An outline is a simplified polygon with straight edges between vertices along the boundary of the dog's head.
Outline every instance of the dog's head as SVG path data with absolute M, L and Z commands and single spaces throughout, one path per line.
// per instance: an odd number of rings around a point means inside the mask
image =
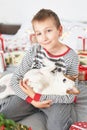
M 66 87 L 66 94 L 79 94 L 80 92 L 76 86 L 75 88 L 75 81 L 78 76 L 74 75 L 76 76 L 65 75 L 61 69 L 62 68 L 58 68 L 57 75 L 58 81 L 59 79 L 59 85 L 61 82 L 61 90 L 62 88 L 62 87 Z

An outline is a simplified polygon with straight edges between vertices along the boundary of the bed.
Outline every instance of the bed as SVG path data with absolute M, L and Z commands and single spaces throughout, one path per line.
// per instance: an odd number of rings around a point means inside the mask
M 77 112 L 78 121 L 87 121 L 87 81 L 79 81 L 79 88 L 81 92 L 79 95 L 75 104 L 75 108 Z M 20 37 L 24 35 L 22 34 L 21 36 L 17 34 L 20 34 L 20 31 L 19 31 L 21 27 L 21 25 L 12 25 L 4 24 L 0 24 L 0 33 L 2 34 L 3 38 L 7 39 L 7 40 L 11 45 L 11 40 L 13 40 L 17 38 L 21 38 Z M 42 114 L 40 112 L 39 114 L 37 113 L 35 114 L 34 114 L 31 116 L 25 118 L 24 120 L 20 121 L 21 123 L 25 125 L 32 126 L 33 130 L 46 130 L 45 125 L 46 122 L 45 121 Z M 16 66 L 13 64 L 14 65 L 9 65 L 9 67 L 7 67 L 6 71 L 3 72 L 2 75 L 6 75 L 5 74 L 13 72 Z M 60 39 L 65 42 L 68 34 L 66 33 L 65 32 L 62 38 Z M 30 29 L 28 28 L 26 32 L 28 32 L 27 37 L 25 35 L 25 39 L 24 36 L 22 40 L 24 40 L 28 37 L 29 39 L 29 36 L 30 32 L 33 32 L 28 30 Z M 75 22 L 73 26 L 77 27 L 78 27 L 76 22 L 76 26 L 75 26 Z M 31 41 L 27 41 L 28 43 Z M 22 51 L 24 51 L 23 49 Z

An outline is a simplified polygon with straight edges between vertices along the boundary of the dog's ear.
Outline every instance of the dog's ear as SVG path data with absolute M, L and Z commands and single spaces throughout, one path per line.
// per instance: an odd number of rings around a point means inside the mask
M 78 77 L 78 75 L 71 76 L 69 75 L 64 74 L 64 76 L 68 78 L 73 81 L 75 81 Z
M 74 94 L 75 95 L 80 93 L 80 91 L 75 87 L 73 87 L 67 90 L 66 91 L 67 94 Z

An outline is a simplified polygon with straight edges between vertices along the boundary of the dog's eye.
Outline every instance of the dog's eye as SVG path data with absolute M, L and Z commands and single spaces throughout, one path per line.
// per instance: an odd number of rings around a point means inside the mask
M 63 83 L 67 82 L 66 81 L 65 77 L 63 80 Z

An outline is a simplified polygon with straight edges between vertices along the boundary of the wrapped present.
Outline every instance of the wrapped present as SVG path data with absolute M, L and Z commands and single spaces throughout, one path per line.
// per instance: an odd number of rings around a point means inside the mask
M 5 59 L 6 65 L 11 65 L 9 64 L 16 65 L 20 64 L 20 63 L 25 53 L 25 51 L 12 51 L 14 52 L 6 53 L 5 54 Z
M 85 67 L 81 65 L 79 65 L 79 77 L 78 77 L 80 81 L 87 81 L 87 67 Z
M 79 60 L 79 64 L 82 66 L 87 67 L 87 52 L 85 51 L 83 52 L 78 53 Z
M 1 34 L 0 35 L 0 52 L 1 50 L 4 51 L 4 40 Z
M 76 123 L 72 124 L 69 130 L 87 130 L 87 122 L 74 122 Z
M 79 80 L 83 80 L 81 81 L 87 80 L 87 51 L 81 51 L 78 53 L 79 59 Z
M 4 52 L 2 51 L 0 51 L 0 72 L 3 72 L 6 68 L 6 66 L 4 56 Z
M 78 51 L 83 50 L 81 51 L 86 51 L 87 49 L 87 38 L 86 37 L 78 36 L 78 41 L 79 43 L 78 47 Z

